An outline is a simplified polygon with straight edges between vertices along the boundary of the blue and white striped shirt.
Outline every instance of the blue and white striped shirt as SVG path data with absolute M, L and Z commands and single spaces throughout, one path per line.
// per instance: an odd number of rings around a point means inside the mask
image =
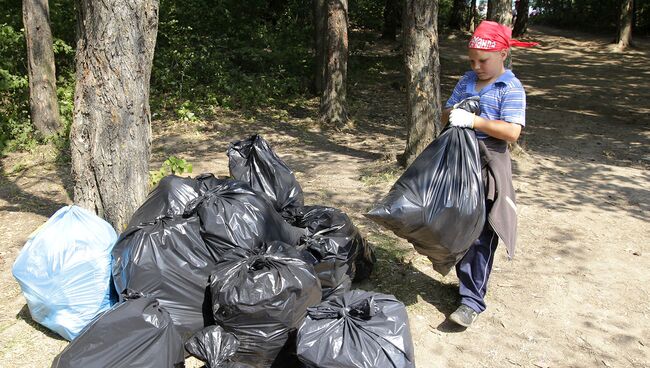
M 446 103 L 445 108 L 450 108 L 456 103 L 466 98 L 473 96 L 480 96 L 481 117 L 491 120 L 500 120 L 525 126 L 525 120 L 526 98 L 524 89 L 521 83 L 509 69 L 505 69 L 507 70 L 493 83 L 485 87 L 479 92 L 476 91 L 476 83 L 478 79 L 476 73 L 472 71 L 467 72 L 459 81 L 455 87 L 453 93 Z M 477 128 L 476 133 L 477 138 L 484 139 L 488 136 Z

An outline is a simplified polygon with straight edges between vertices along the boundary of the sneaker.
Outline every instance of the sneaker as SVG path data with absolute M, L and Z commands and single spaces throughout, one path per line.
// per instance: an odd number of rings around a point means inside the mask
M 469 327 L 476 319 L 478 317 L 478 313 L 472 309 L 468 306 L 461 304 L 449 317 L 449 319 L 457 324 L 465 327 Z

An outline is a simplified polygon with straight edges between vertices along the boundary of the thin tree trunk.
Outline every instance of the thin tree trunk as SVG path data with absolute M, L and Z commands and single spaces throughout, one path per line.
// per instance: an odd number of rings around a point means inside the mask
M 623 1 L 619 18 L 619 30 L 617 40 L 617 50 L 623 50 L 631 45 L 632 39 L 632 27 L 633 11 L 634 7 L 633 4 L 633 0 L 623 0 Z
M 393 41 L 396 40 L 397 33 L 397 29 L 400 22 L 401 17 L 400 4 L 400 0 L 386 0 L 384 10 L 384 25 L 382 34 L 382 38 Z
M 519 37 L 523 35 L 527 30 L 528 13 L 529 5 L 529 0 L 520 0 L 516 10 L 517 14 L 513 28 L 513 37 Z
M 320 120 L 323 125 L 341 129 L 347 122 L 346 82 L 347 74 L 348 46 L 348 5 L 347 0 L 327 0 L 327 32 L 326 49 L 327 61 L 325 65 L 325 79 L 320 104 Z
M 477 7 L 476 0 L 472 0 L 470 6 L 470 8 L 468 16 L 468 23 L 467 28 L 470 32 L 474 32 L 475 28 L 476 28 L 477 24 L 476 24 L 478 17 Z
M 327 23 L 327 14 L 325 6 L 326 0 L 313 0 L 312 5 L 314 21 L 314 31 L 315 59 L 316 69 L 314 79 L 314 88 L 316 95 L 322 95 L 325 77 L 325 72 L 326 54 L 325 43 L 327 39 L 326 27 Z
M 106 0 L 100 3 L 90 0 L 80 0 L 78 4 L 78 36 L 76 56 L 76 82 L 73 124 L 71 130 L 71 148 L 75 203 L 93 211 L 113 225 L 119 231 L 123 230 L 137 206 L 145 199 L 148 189 L 148 164 L 151 134 L 149 99 L 149 86 L 158 21 L 159 0 Z
M 406 147 L 404 152 L 400 159 L 400 165 L 409 166 L 413 161 L 441 130 L 440 123 L 442 110 L 440 96 L 440 69 L 437 26 L 438 6 L 438 0 L 407 0 L 405 11 L 404 43 L 408 101 L 407 106 L 408 129 Z
M 60 119 L 56 88 L 55 66 L 52 35 L 49 20 L 49 6 L 47 0 L 23 0 L 23 19 L 27 49 L 28 68 L 30 99 L 30 114 L 32 122 L 41 135 L 46 136 L 57 133 L 60 127 Z
M 511 4 L 512 4 L 510 0 L 488 0 L 487 17 L 486 15 L 487 20 L 493 21 L 507 26 L 511 26 L 512 22 L 512 13 Z M 512 69 L 512 59 L 510 51 L 504 63 L 505 68 Z
M 499 23 L 504 25 L 511 26 L 512 22 L 512 2 L 509 0 L 488 0 L 487 14 L 486 19 Z
M 464 23 L 465 5 L 465 0 L 454 0 L 453 2 L 451 14 L 449 21 L 449 28 L 456 30 L 460 30 L 464 27 Z

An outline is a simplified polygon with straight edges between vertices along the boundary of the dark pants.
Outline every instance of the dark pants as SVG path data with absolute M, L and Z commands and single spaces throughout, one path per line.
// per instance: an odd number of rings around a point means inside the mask
M 484 297 L 486 293 L 488 280 L 492 267 L 495 253 L 499 238 L 487 223 L 486 224 L 480 236 L 471 246 L 460 262 L 456 264 L 456 273 L 459 280 L 459 291 L 461 298 L 461 303 L 468 306 L 478 313 L 483 312 L 486 308 Z

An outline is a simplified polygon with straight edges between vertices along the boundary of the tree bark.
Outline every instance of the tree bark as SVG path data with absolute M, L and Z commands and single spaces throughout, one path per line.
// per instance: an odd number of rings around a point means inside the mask
M 382 39 L 386 39 L 388 40 L 395 41 L 397 36 L 397 30 L 400 23 L 401 15 L 401 11 L 400 0 L 386 0 L 385 2 L 384 15 L 384 25 L 382 35 Z
M 512 11 L 511 4 L 512 4 L 510 0 L 488 0 L 488 4 L 487 13 L 486 19 L 492 21 L 508 26 L 512 26 Z M 504 63 L 505 68 L 512 69 L 512 57 L 510 51 Z
M 23 19 L 27 51 L 28 71 L 30 98 L 30 111 L 31 121 L 41 135 L 46 136 L 57 133 L 60 128 L 60 118 L 56 87 L 55 64 L 54 60 L 53 41 L 49 19 L 49 6 L 47 0 L 23 0 Z
M 413 161 L 441 130 L 440 122 L 442 110 L 440 96 L 440 69 L 437 26 L 438 0 L 407 0 L 405 11 L 404 46 L 407 83 L 407 108 L 408 129 L 406 147 L 404 152 L 400 159 L 400 165 L 409 166 Z
M 634 7 L 633 4 L 633 0 L 623 0 L 621 7 L 621 10 L 619 18 L 619 28 L 617 40 L 617 47 L 619 50 L 623 50 L 631 45 L 632 39 L 632 27 L 633 11 Z
M 486 19 L 499 23 L 504 25 L 511 26 L 512 22 L 512 4 L 511 0 L 488 0 L 487 14 Z
M 323 125 L 333 127 L 337 129 L 342 128 L 347 122 L 346 84 L 347 72 L 348 48 L 348 4 L 347 0 L 327 0 L 327 27 L 326 52 L 327 58 L 325 66 L 325 77 L 323 91 L 320 102 L 320 120 Z
M 314 90 L 317 96 L 322 95 L 325 82 L 325 74 L 326 52 L 325 43 L 327 39 L 326 27 L 327 25 L 327 14 L 325 6 L 326 0 L 313 0 L 312 2 L 314 22 L 314 31 L 315 59 L 316 69 L 314 79 Z
M 465 0 L 454 0 L 453 2 L 451 14 L 449 21 L 449 28 L 456 30 L 462 30 L 465 24 L 464 19 L 464 14 L 466 13 L 465 4 Z
M 527 30 L 528 13 L 529 5 L 529 0 L 520 0 L 517 5 L 516 9 L 517 13 L 514 24 L 513 29 L 513 37 L 519 37 L 524 34 Z
M 74 101 L 74 114 L 70 140 L 75 203 L 93 211 L 110 223 L 119 231 L 123 230 L 137 206 L 145 199 L 148 189 L 148 165 L 151 135 L 149 97 L 149 86 L 158 22 L 159 0 L 107 0 L 100 2 L 89 0 L 79 0 L 78 5 L 78 35 L 76 57 L 76 85 Z
M 472 0 L 471 2 L 469 11 L 468 16 L 468 21 L 467 28 L 470 32 L 474 32 L 475 29 L 477 25 L 476 22 L 478 18 L 478 16 L 476 0 Z

